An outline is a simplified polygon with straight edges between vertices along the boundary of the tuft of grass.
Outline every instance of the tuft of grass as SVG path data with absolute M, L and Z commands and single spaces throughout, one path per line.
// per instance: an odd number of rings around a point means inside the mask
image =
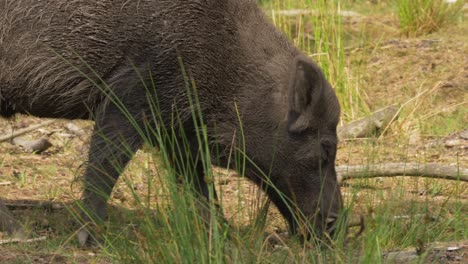
M 26 171 L 25 169 L 20 172 L 15 173 L 14 175 L 17 179 L 20 187 L 22 188 L 26 186 L 28 184 L 26 184 L 28 176 Z
M 449 23 L 461 17 L 460 14 L 464 4 L 464 0 L 459 0 L 454 3 L 449 3 L 445 0 L 396 0 L 397 8 L 397 12 L 399 20 L 401 32 L 408 36 L 414 36 L 426 34 L 434 32 Z

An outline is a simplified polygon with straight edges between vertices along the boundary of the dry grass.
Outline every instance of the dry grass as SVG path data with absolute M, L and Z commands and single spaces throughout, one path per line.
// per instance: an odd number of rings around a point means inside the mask
M 446 25 L 458 20 L 462 19 L 461 12 L 465 1 L 459 0 L 453 3 L 449 3 L 445 0 L 397 0 L 399 22 L 402 33 L 410 36 L 417 35 L 421 35 L 438 31 Z

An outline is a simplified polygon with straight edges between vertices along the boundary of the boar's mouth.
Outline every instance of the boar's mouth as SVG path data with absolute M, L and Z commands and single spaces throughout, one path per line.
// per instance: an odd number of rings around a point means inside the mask
M 349 240 L 358 238 L 364 231 L 365 229 L 365 223 L 364 216 L 361 214 L 358 215 L 354 214 L 346 218 L 346 226 L 345 224 L 346 232 L 345 243 L 349 242 Z M 338 215 L 334 214 L 330 215 L 325 219 L 326 231 L 330 237 L 333 237 L 337 229 L 340 225 L 337 221 L 339 220 Z M 353 235 L 349 235 L 349 228 L 353 227 L 357 227 L 356 226 L 360 227 L 358 231 L 354 234 Z

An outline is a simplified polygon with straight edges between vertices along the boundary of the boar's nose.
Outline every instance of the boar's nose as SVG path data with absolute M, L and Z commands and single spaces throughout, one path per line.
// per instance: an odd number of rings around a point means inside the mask
M 330 237 L 333 237 L 339 228 L 345 228 L 346 240 L 347 242 L 351 238 L 356 238 L 360 236 L 363 232 L 365 228 L 365 223 L 363 214 L 356 215 L 358 214 L 353 214 L 342 216 L 344 217 L 339 218 L 337 214 L 330 214 L 325 220 L 325 228 Z M 350 227 L 356 227 L 356 225 L 360 227 L 359 231 L 354 234 L 354 235 L 350 237 L 348 232 Z
M 327 218 L 326 219 L 326 224 L 327 226 L 330 225 L 334 224 L 336 222 L 337 218 L 335 217 L 329 217 Z
M 336 213 L 331 212 L 327 217 L 325 220 L 325 228 L 327 233 L 332 237 L 336 231 L 338 225 L 337 220 L 338 222 L 339 215 Z

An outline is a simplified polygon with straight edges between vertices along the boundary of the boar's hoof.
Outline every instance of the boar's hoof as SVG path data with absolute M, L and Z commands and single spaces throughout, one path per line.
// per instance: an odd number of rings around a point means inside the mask
M 87 243 L 89 238 L 89 234 L 88 231 L 83 228 L 84 229 L 79 230 L 78 235 L 77 233 L 79 245 L 80 247 L 84 247 Z
M 78 232 L 77 235 L 79 247 L 94 247 L 99 245 L 102 241 L 98 240 L 97 236 L 95 232 L 95 227 L 90 224 L 86 224 L 88 225 L 82 227 Z

